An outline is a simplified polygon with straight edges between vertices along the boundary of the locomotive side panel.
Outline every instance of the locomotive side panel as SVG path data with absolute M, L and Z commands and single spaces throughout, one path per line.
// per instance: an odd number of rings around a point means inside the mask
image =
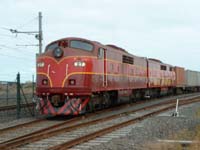
M 148 60 L 148 68 L 149 74 L 148 72 L 149 76 L 149 88 L 159 87 L 161 86 L 161 82 L 160 78 L 161 80 L 160 69 L 160 63 L 150 60 Z
M 108 90 L 117 90 L 119 89 L 130 88 L 126 85 L 128 85 L 128 81 L 127 74 L 126 75 L 123 73 L 127 71 L 127 66 L 122 63 L 122 58 L 121 60 L 122 54 L 120 51 L 113 49 L 109 47 L 108 47 L 106 52 L 107 58 L 106 57 L 106 62 L 107 70 L 106 68 L 107 80 L 107 86 Z
M 147 63 L 145 58 L 138 57 L 134 56 L 122 51 L 118 50 L 109 49 L 109 51 L 107 51 L 107 64 L 108 84 L 108 89 L 118 90 L 119 89 L 134 89 L 147 88 Z
M 173 87 L 175 86 L 175 73 L 172 66 L 165 64 L 162 63 L 157 60 L 154 60 L 150 59 L 149 58 L 148 63 L 149 69 L 148 67 L 149 75 L 149 87 L 152 88 L 158 87 L 162 88 Z
M 94 59 L 92 63 L 93 63 L 92 71 L 90 71 L 94 74 L 91 74 L 91 84 L 90 86 L 93 92 L 97 91 L 101 91 L 102 90 L 104 86 L 103 81 L 104 76 L 103 59 Z
M 133 76 L 130 77 L 133 78 L 132 88 L 135 89 L 140 89 L 147 88 L 147 63 L 146 58 L 136 57 L 134 57 L 134 61 Z

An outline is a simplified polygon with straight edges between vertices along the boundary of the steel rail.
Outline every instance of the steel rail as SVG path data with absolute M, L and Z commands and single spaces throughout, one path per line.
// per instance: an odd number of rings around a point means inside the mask
M 55 125 L 50 126 L 46 128 L 41 129 L 37 131 L 27 134 L 23 136 L 6 141 L 6 142 L 10 142 L 15 140 L 18 139 L 30 136 L 34 136 L 32 135 L 37 134 L 43 132 L 49 131 L 56 128 L 61 127 L 67 124 L 70 125 L 68 124 L 74 123 L 81 120 L 86 119 L 93 116 L 103 113 L 116 110 L 121 109 L 127 107 L 129 107 L 133 105 L 138 105 L 143 103 L 145 102 L 136 102 L 138 103 L 128 104 L 122 105 L 114 107 L 115 108 L 110 108 L 98 111 L 94 113 L 90 114 L 85 114 L 87 115 L 77 117 L 66 121 Z M 42 121 L 47 121 L 43 119 L 38 119 L 40 120 L 37 120 L 30 122 L 25 123 L 14 126 L 13 126 L 6 128 L 0 129 L 0 134 L 2 134 L 6 132 L 10 132 L 9 131 L 24 127 L 36 124 Z M 166 102 L 163 102 L 163 104 L 167 104 L 171 102 L 176 100 L 177 99 L 173 99 Z
M 134 124 L 145 119 L 161 113 L 169 110 L 175 107 L 172 105 L 155 111 L 154 111 L 139 117 L 123 122 L 106 128 L 100 130 L 86 135 L 72 140 L 49 148 L 48 150 L 65 150 L 72 147 L 77 145 L 88 141 L 93 139 L 104 135 L 114 131 L 121 128 L 125 127 L 129 125 Z M 192 100 L 189 100 L 185 102 L 181 102 L 179 105 L 184 106 L 182 105 L 187 105 L 195 102 L 199 102 L 200 100 L 200 99 L 196 99 Z
M 12 110 L 17 108 L 17 106 L 15 105 L 11 105 L 7 106 L 2 106 L 0 107 L 0 111 Z M 33 107 L 34 105 L 34 103 L 30 103 L 28 104 L 21 104 L 21 108 L 29 107 Z
M 59 129 L 51 130 L 47 130 L 43 132 L 39 132 L 31 134 L 27 135 L 29 136 L 24 136 L 16 138 L 17 139 L 12 139 L 12 140 L 1 143 L 0 144 L 0 148 L 4 149 L 17 147 L 21 145 L 27 144 L 32 142 L 41 140 L 47 138 L 57 135 L 61 133 L 67 132 L 83 127 L 99 123 L 103 121 L 105 121 L 109 120 L 114 119 L 122 115 L 122 114 L 124 115 L 130 113 L 132 113 L 138 111 L 149 109 L 157 106 L 157 107 L 161 105 L 166 105 L 168 103 L 174 103 L 175 105 L 175 101 L 167 101 L 169 102 L 165 102 L 158 104 L 151 105 L 144 108 L 142 108 L 128 112 L 125 112 L 117 114 L 102 118 L 98 119 L 83 123 L 77 124 L 76 125 L 63 128 Z M 173 106 L 174 108 L 174 105 Z
M 63 126 L 67 124 L 68 125 L 85 119 L 99 114 L 102 113 L 112 111 L 118 108 L 130 106 L 131 105 L 124 105 L 126 106 L 122 105 L 124 106 L 118 106 L 114 108 L 110 108 L 103 110 L 101 110 L 91 114 L 87 114 L 83 116 L 79 116 L 63 122 L 61 123 L 59 123 L 55 125 L 50 126 L 46 128 L 41 129 L 36 131 L 19 137 L 6 141 L 7 142 L 15 141 L 16 140 L 21 138 L 25 138 L 26 137 L 35 135 L 39 133 L 44 133 L 44 132 L 52 130 Z M 9 131 L 24 127 L 36 124 L 42 121 L 48 121 L 44 119 L 40 119 L 38 120 L 37 120 L 30 122 L 25 123 L 14 126 L 13 126 L 6 128 L 0 129 L 0 134 L 2 134 L 6 132 L 10 132 Z M 0 143 L 1 144 L 6 142 L 4 142 Z M 140 104 L 139 102 L 138 104 Z
M 0 134 L 5 134 L 3 133 L 8 132 L 12 130 L 19 129 L 20 128 L 29 126 L 40 123 L 41 122 L 48 121 L 44 119 L 38 119 L 33 121 L 32 121 L 21 124 L 19 124 L 15 126 L 11 126 L 6 128 L 0 129 Z
M 53 125 L 46 128 L 41 129 L 31 133 L 21 136 L 18 137 L 4 142 L 0 143 L 0 147 L 1 149 L 1 145 L 4 144 L 17 141 L 18 140 L 25 140 L 29 138 L 30 137 L 36 136 L 40 136 L 42 134 L 40 133 L 45 134 L 46 132 L 50 132 L 50 131 L 63 126 L 63 125 L 67 125 L 65 124 L 69 125 L 73 123 L 78 121 L 79 119 L 80 121 L 80 117 L 76 117 L 78 118 L 73 118 L 69 120 L 65 121 L 64 122 Z

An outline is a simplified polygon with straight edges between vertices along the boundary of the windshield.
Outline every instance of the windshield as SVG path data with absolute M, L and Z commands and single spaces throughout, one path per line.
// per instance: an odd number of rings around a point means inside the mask
M 73 48 L 80 49 L 88 51 L 92 51 L 93 49 L 93 45 L 89 43 L 81 41 L 76 40 L 72 40 L 70 43 L 70 47 Z
M 60 40 L 60 41 L 53 43 L 48 46 L 47 45 L 46 51 L 53 50 L 57 48 L 58 47 L 64 48 L 68 47 L 68 41 L 64 40 Z
M 53 50 L 58 47 L 58 43 L 57 42 L 52 44 L 48 46 L 47 45 L 46 51 Z

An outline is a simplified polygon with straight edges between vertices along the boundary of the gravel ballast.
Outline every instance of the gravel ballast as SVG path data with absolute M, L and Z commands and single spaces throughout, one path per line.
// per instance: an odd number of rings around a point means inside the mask
M 101 139 L 97 140 L 93 143 L 90 143 L 90 147 L 86 144 L 82 147 L 77 147 L 77 149 L 81 149 L 100 150 L 104 149 L 105 150 L 119 150 L 123 149 L 144 150 L 148 149 L 149 142 L 150 143 L 158 143 L 159 138 L 160 139 L 172 139 L 173 135 L 180 132 L 181 131 L 185 130 L 194 131 L 197 126 L 200 125 L 200 117 L 199 115 L 199 119 L 196 114 L 200 111 L 200 101 L 199 103 L 189 104 L 191 105 L 179 107 L 179 112 L 180 116 L 178 117 L 172 117 L 172 113 L 175 111 L 169 111 L 161 114 L 157 116 L 152 117 L 133 125 L 127 127 L 131 129 L 125 134 L 119 137 L 114 137 L 114 134 L 112 138 L 107 141 L 104 137 L 105 142 L 100 143 Z M 21 116 L 25 117 L 25 118 L 17 120 L 12 120 L 11 118 L 7 117 L 2 114 L 2 118 L 0 122 L 0 128 L 4 128 L 5 126 L 9 126 L 13 124 L 17 124 L 21 122 L 27 122 L 33 119 L 33 120 L 37 118 L 30 118 L 25 115 L 28 115 L 27 111 Z M 14 115 L 16 118 L 16 112 L 13 111 L 10 115 Z M 184 140 L 193 140 L 189 138 L 187 139 L 181 139 Z M 96 145 L 97 144 L 94 144 L 99 142 L 100 144 Z M 9 122 L 8 122 L 4 120 L 9 120 Z M 134 115 L 138 115 L 136 114 L 131 114 Z M 130 117 L 129 115 L 126 117 Z M 125 132 L 127 131 L 126 129 Z M 118 133 L 121 134 L 123 133 Z
M 178 133 L 184 130 L 195 131 L 195 129 L 199 124 L 200 126 L 200 118 L 197 118 L 196 114 L 200 109 L 200 103 L 197 103 L 179 108 L 179 112 L 180 116 L 178 117 L 172 117 L 171 115 L 174 111 L 170 111 L 151 118 L 145 120 L 135 125 L 132 125 L 132 129 L 131 132 L 129 132 L 127 136 L 119 138 L 112 139 L 112 140 L 106 143 L 103 143 L 97 146 L 88 148 L 91 150 L 93 149 L 98 150 L 119 150 L 124 149 L 139 150 L 148 149 L 147 145 L 149 145 L 146 143 L 158 143 L 157 140 L 162 139 L 168 139 L 177 133 Z M 193 140 L 191 139 L 181 139 L 184 140 Z

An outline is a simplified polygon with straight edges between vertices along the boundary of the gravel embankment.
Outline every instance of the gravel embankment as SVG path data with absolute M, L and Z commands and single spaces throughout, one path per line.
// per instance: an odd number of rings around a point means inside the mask
M 132 129 L 131 132 L 129 132 L 127 136 L 119 138 L 112 139 L 112 140 L 106 143 L 103 143 L 97 146 L 89 148 L 91 150 L 93 149 L 98 150 L 119 150 L 123 149 L 127 150 L 131 149 L 132 150 L 144 150 L 148 149 L 147 145 L 149 145 L 146 143 L 158 143 L 157 140 L 160 139 L 169 139 L 175 134 L 181 131 L 185 130 L 194 131 L 196 126 L 200 125 L 200 118 L 197 118 L 196 113 L 198 111 L 200 111 L 200 103 L 195 103 L 197 104 L 193 104 L 179 108 L 180 117 L 171 117 L 172 111 L 168 112 L 169 113 L 164 113 L 158 116 L 153 117 L 143 121 L 142 122 L 135 125 L 132 125 Z M 191 139 L 181 139 L 184 140 L 193 140 Z
M 167 112 L 162 114 L 145 120 L 141 122 L 131 126 L 132 130 L 125 136 L 124 135 L 119 138 L 114 138 L 106 142 L 99 145 L 92 146 L 82 149 L 99 150 L 119 150 L 123 149 L 130 150 L 128 149 L 135 150 L 144 150 L 148 149 L 147 146 L 150 143 L 158 143 L 157 140 L 160 139 L 169 139 L 175 134 L 182 130 L 187 129 L 193 131 L 197 125 L 200 125 L 200 115 L 198 119 L 196 114 L 199 110 L 200 113 L 200 103 L 196 103 L 190 105 L 179 108 L 179 111 L 180 117 L 171 117 L 172 111 Z M 0 128 L 4 128 L 5 126 L 9 126 L 15 124 L 15 125 L 20 123 L 21 122 L 27 122 L 31 120 L 34 120 L 36 118 L 30 118 L 30 113 L 26 110 L 22 110 L 22 114 L 23 119 L 15 120 L 13 119 L 16 119 L 16 111 L 15 111 L 0 113 Z M 193 140 L 188 138 L 189 139 L 182 139 L 185 140 Z

